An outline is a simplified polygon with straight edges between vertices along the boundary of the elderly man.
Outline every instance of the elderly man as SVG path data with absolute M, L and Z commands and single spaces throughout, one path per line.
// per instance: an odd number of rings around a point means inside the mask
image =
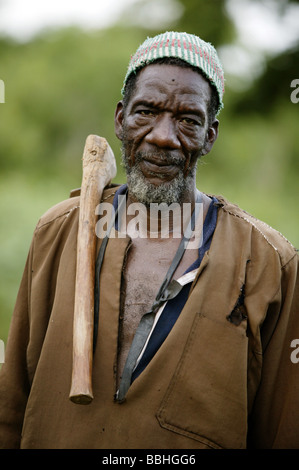
M 74 196 L 49 210 L 40 220 L 35 231 L 17 301 L 0 380 L 0 443 L 3 448 L 37 448 L 182 449 L 263 447 L 267 448 L 299 448 L 299 366 L 291 357 L 293 341 L 299 337 L 299 312 L 298 257 L 296 251 L 282 235 L 222 198 L 204 194 L 196 189 L 196 165 L 199 158 L 210 151 L 218 135 L 218 114 L 223 105 L 223 71 L 214 48 L 196 36 L 183 33 L 168 32 L 145 41 L 131 59 L 123 90 L 123 100 L 117 104 L 115 119 L 116 134 L 123 144 L 123 160 L 127 175 L 127 183 L 121 186 L 111 185 L 104 191 L 103 200 L 118 207 L 119 196 L 123 196 L 126 207 L 138 202 L 145 208 L 146 220 L 150 220 L 152 204 L 176 205 L 181 209 L 190 206 L 190 221 L 195 224 L 194 207 L 201 206 L 202 229 L 199 243 L 191 248 L 180 242 L 186 234 L 162 237 L 159 229 L 155 236 L 131 236 L 129 229 L 125 236 L 111 237 L 107 244 L 96 289 L 100 292 L 93 371 L 94 400 L 87 406 L 74 404 L 69 399 L 72 363 L 72 324 L 74 305 L 79 196 Z M 171 282 L 165 292 L 165 279 Z M 144 324 L 145 316 L 152 321 Z M 117 231 L 119 221 L 114 221 Z

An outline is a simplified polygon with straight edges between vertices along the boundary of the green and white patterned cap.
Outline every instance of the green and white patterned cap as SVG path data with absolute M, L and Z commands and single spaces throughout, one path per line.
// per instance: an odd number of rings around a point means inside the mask
M 129 77 L 132 73 L 136 73 L 142 68 L 158 59 L 168 57 L 174 57 L 179 58 L 192 66 L 199 68 L 203 74 L 215 87 L 218 93 L 219 101 L 218 113 L 223 107 L 224 81 L 224 74 L 222 66 L 216 51 L 214 47 L 197 36 L 183 32 L 166 32 L 151 38 L 147 38 L 139 47 L 136 52 L 131 58 L 125 78 L 122 93 L 124 93 L 125 86 Z

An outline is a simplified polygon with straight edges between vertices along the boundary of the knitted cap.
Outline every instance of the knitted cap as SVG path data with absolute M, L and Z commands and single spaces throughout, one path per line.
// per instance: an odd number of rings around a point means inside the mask
M 129 64 L 122 91 L 124 93 L 125 86 L 130 75 L 135 73 L 142 68 L 158 59 L 168 57 L 175 57 L 185 61 L 192 66 L 199 68 L 205 77 L 215 86 L 218 93 L 219 101 L 218 114 L 223 106 L 224 82 L 224 74 L 223 69 L 215 49 L 211 44 L 206 42 L 194 35 L 182 32 L 166 32 L 151 38 L 147 38 L 141 46 L 137 49 L 136 53 L 132 56 Z

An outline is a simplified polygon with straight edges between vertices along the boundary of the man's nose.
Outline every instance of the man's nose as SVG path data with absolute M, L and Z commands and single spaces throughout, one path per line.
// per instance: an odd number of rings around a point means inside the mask
M 180 146 L 180 142 L 177 135 L 175 123 L 170 115 L 165 114 L 159 116 L 155 119 L 155 123 L 153 127 L 150 131 L 145 138 L 146 142 L 161 148 L 178 149 Z

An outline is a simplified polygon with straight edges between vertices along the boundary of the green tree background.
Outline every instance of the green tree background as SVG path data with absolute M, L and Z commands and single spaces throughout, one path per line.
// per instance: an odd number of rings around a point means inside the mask
M 121 96 L 120 92 L 130 56 L 147 35 L 152 35 L 167 29 L 182 30 L 197 34 L 218 47 L 233 44 L 236 39 L 236 28 L 227 11 L 225 1 L 181 0 L 173 4 L 179 13 L 168 16 L 167 9 L 158 27 L 145 20 L 149 8 L 154 8 L 156 0 L 142 0 L 127 9 L 118 23 L 108 28 L 88 31 L 75 27 L 46 30 L 26 42 L 18 42 L 0 34 L 0 78 L 5 82 L 5 103 L 0 105 L 0 291 L 0 338 L 6 341 L 11 316 L 34 228 L 40 215 L 51 206 L 68 197 L 70 190 L 81 185 L 81 160 L 85 140 L 88 134 L 95 133 L 106 137 L 114 151 L 118 164 L 118 174 L 114 182 L 124 183 L 125 176 L 120 165 L 120 144 L 114 134 L 114 108 Z M 198 188 L 209 193 L 221 194 L 283 233 L 295 246 L 299 247 L 298 197 L 299 153 L 298 118 L 299 105 L 291 101 L 291 82 L 298 77 L 299 43 L 292 48 L 274 56 L 264 56 L 264 69 L 246 86 L 240 87 L 239 78 L 226 74 L 225 108 L 220 115 L 220 134 L 212 153 L 204 159 L 198 170 Z M 297 2 L 280 1 L 281 12 Z M 237 61 L 232 52 L 231 61 Z

